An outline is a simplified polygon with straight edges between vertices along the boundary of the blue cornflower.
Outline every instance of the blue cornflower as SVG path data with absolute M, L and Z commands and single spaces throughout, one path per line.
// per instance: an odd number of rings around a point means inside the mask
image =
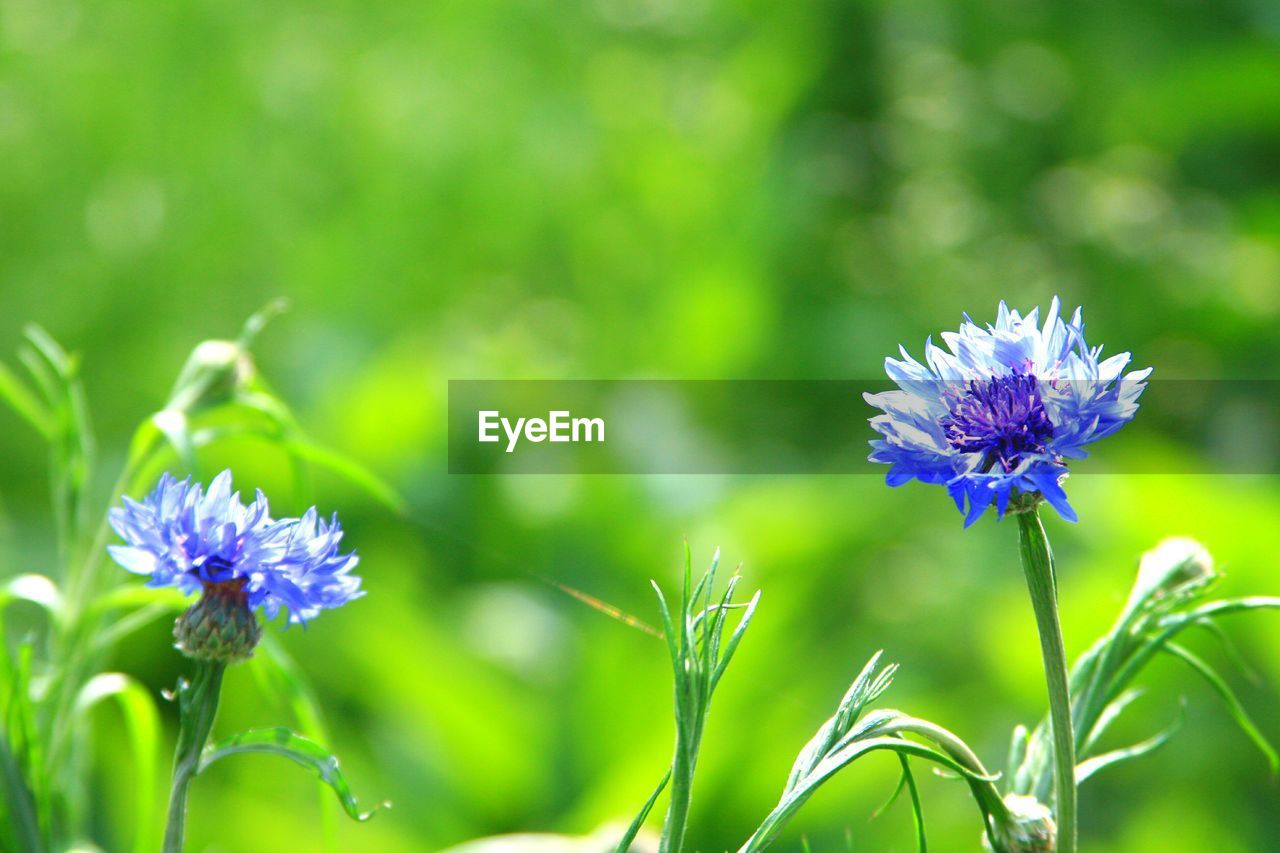
M 1099 362 L 1101 347 L 1086 346 L 1080 308 L 1067 323 L 1060 317 L 1060 301 L 1054 297 L 1042 327 L 1038 307 L 1024 317 L 1000 302 L 996 323 L 981 329 L 967 315 L 958 332 L 942 332 L 947 350 L 926 341 L 924 365 L 916 361 L 900 346 L 902 360 L 886 358 L 886 372 L 901 390 L 864 395 L 867 402 L 885 412 L 870 421 L 882 438 L 871 441 L 870 461 L 891 464 L 885 480 L 893 487 L 914 479 L 945 486 L 970 525 L 994 502 L 1001 517 L 1012 499 L 1042 497 L 1067 520 L 1077 520 L 1061 485 L 1068 472 L 1066 460 L 1086 457 L 1085 445 L 1115 432 L 1135 415 L 1150 368 L 1120 376 L 1132 357 L 1126 352 Z
M 205 492 L 201 484 L 164 475 L 149 496 L 139 503 L 125 496 L 123 507 L 110 510 L 110 525 L 127 544 L 107 548 L 115 561 L 131 572 L 149 576 L 148 587 L 178 587 L 184 594 L 221 592 L 233 595 L 251 610 L 260 607 L 269 620 L 286 608 L 290 623 L 303 623 L 324 609 L 335 608 L 363 595 L 360 578 L 349 573 L 359 560 L 354 553 L 339 553 L 342 531 L 335 516 L 328 522 L 318 518 L 314 507 L 301 518 L 272 519 L 266 498 L 259 489 L 253 502 L 246 507 L 231 489 L 231 471 L 220 472 Z

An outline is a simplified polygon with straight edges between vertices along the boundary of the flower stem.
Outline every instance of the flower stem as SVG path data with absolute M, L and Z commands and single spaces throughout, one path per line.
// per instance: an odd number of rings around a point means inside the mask
M 1076 853 L 1076 811 L 1075 750 L 1067 667 L 1058 609 L 1056 579 L 1051 548 L 1037 511 L 1033 508 L 1018 513 L 1020 555 L 1037 624 L 1048 691 L 1052 734 L 1054 743 L 1058 837 L 1057 849 L 1063 853 Z
M 183 847 L 188 788 L 193 777 L 198 773 L 200 757 L 211 732 L 218 705 L 225 663 L 201 660 L 196 662 L 196 670 L 192 681 L 179 685 L 179 700 L 180 720 L 163 849 L 164 853 L 181 853 Z

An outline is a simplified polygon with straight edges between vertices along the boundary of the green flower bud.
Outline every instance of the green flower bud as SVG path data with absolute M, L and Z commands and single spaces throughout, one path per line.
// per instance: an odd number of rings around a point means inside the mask
M 1130 599 L 1131 607 L 1144 600 L 1157 600 L 1187 592 L 1207 585 L 1219 577 L 1211 555 L 1198 541 L 1184 537 L 1172 537 L 1162 541 L 1153 549 L 1144 553 L 1140 561 L 1138 574 Z
M 227 582 L 206 584 L 201 598 L 181 615 L 176 622 L 174 632 L 177 648 L 190 658 L 229 664 L 250 658 L 261 637 L 261 628 L 255 615 L 249 607 L 243 578 Z
M 1009 821 L 993 829 L 1008 853 L 1051 853 L 1056 850 L 1057 838 L 1057 828 L 1051 810 L 1032 796 L 1009 794 L 1002 800 L 1009 811 Z M 983 843 L 984 849 L 991 849 L 989 840 L 984 834 Z
M 256 372 L 249 351 L 238 342 L 223 340 L 207 340 L 196 346 L 183 368 L 165 409 L 189 413 L 225 402 L 250 381 Z

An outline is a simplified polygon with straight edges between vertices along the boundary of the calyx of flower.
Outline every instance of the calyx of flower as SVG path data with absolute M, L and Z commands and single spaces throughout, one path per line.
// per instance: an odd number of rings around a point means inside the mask
M 177 648 L 189 658 L 230 664 L 250 658 L 262 635 L 262 631 L 256 616 L 249 606 L 243 577 L 226 582 L 205 584 L 201 598 L 181 615 L 176 622 L 174 632 Z

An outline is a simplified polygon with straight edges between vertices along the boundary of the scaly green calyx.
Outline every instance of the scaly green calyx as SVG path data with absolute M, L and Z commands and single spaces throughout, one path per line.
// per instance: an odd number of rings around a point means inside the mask
M 250 658 L 261 637 L 261 628 L 255 615 L 248 605 L 248 595 L 244 588 L 245 580 L 241 578 L 226 582 L 206 584 L 201 598 L 178 618 L 174 630 L 177 648 L 191 659 L 231 664 Z

